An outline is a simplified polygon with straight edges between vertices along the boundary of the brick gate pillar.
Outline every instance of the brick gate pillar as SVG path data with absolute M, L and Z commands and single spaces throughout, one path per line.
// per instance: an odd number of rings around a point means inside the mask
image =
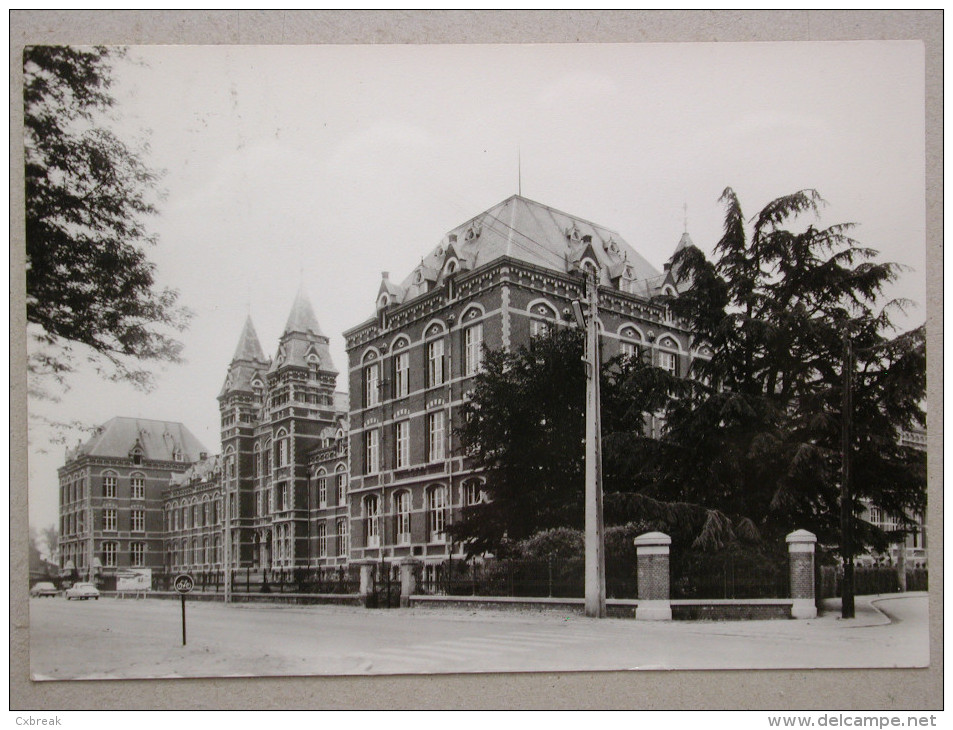
M 399 564 L 400 576 L 400 605 L 402 609 L 410 606 L 410 596 L 414 595 L 417 591 L 418 578 L 420 570 L 421 562 L 415 559 L 405 559 Z
M 636 537 L 634 541 L 637 555 L 638 601 L 635 618 L 639 620 L 671 620 L 669 557 L 671 538 L 666 534 L 659 532 L 650 532 Z
M 792 532 L 786 537 L 789 553 L 791 599 L 793 599 L 792 612 L 792 617 L 796 619 L 805 619 L 816 618 L 814 559 L 815 546 L 817 539 L 813 533 L 803 529 Z

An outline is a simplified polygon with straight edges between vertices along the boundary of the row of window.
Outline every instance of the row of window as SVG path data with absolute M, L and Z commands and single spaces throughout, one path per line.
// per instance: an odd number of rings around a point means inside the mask
M 481 322 L 463 329 L 463 376 L 468 377 L 476 374 L 482 366 L 483 350 L 483 328 Z M 426 344 L 426 387 L 430 388 L 442 385 L 446 382 L 448 372 L 448 360 L 443 339 L 435 339 Z M 406 397 L 410 391 L 410 352 L 396 352 L 391 359 L 392 389 L 389 397 L 396 398 Z M 364 407 L 372 407 L 380 404 L 384 382 L 381 379 L 381 362 L 374 362 L 364 368 L 363 377 Z
M 426 458 L 428 462 L 437 462 L 446 458 L 446 415 L 444 411 L 433 411 L 426 416 L 427 450 Z M 410 419 L 394 423 L 394 469 L 400 469 L 411 465 L 410 444 L 411 423 Z M 381 470 L 380 428 L 366 431 L 364 435 L 365 459 L 365 474 L 375 474 Z
M 117 498 L 118 475 L 108 473 L 103 475 L 102 486 L 102 490 L 103 498 Z M 132 499 L 145 499 L 145 475 L 132 475 L 130 478 L 130 495 Z
M 134 532 L 141 532 L 145 531 L 145 510 L 138 509 L 134 509 L 129 511 L 130 517 L 130 530 Z M 103 531 L 116 531 L 118 527 L 117 509 L 107 508 L 102 510 L 103 526 Z
M 444 542 L 448 503 L 446 486 L 433 486 L 426 491 L 426 516 L 427 536 L 429 542 Z M 411 493 L 407 490 L 399 490 L 392 495 L 392 512 L 390 516 L 393 520 L 395 541 L 396 545 L 409 545 L 411 541 L 411 518 L 412 514 Z M 377 495 L 368 495 L 362 501 L 365 532 L 365 546 L 371 548 L 381 547 L 381 498 Z M 464 484 L 464 505 L 473 506 L 485 501 L 486 497 L 480 482 L 475 480 Z
M 102 543 L 101 556 L 101 562 L 104 567 L 116 567 L 118 564 L 119 543 L 114 541 L 107 541 Z M 133 567 L 140 567 L 144 565 L 147 546 L 145 542 L 131 542 L 129 548 L 130 565 Z
M 182 506 L 173 505 L 166 510 L 166 530 L 175 531 L 182 529 L 198 528 L 219 523 L 221 522 L 221 496 L 214 499 Z

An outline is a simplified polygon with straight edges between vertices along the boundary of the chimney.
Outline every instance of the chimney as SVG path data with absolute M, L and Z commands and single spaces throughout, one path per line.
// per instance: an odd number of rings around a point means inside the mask
M 385 271 L 382 271 L 382 279 L 385 280 L 389 280 L 389 272 Z

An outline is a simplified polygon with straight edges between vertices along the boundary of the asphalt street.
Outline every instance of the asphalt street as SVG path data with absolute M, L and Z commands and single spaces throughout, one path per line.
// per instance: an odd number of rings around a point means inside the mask
M 927 666 L 929 659 L 926 593 L 880 599 L 858 598 L 857 619 L 841 620 L 833 609 L 814 620 L 645 622 L 628 619 L 593 619 L 544 611 L 528 613 L 493 610 L 433 609 L 370 610 L 354 607 L 255 605 L 231 605 L 193 601 L 187 603 L 187 645 L 182 645 L 181 610 L 178 600 L 102 598 L 98 601 L 69 602 L 61 598 L 30 599 L 31 671 L 36 680 L 173 677 L 344 675 L 644 669 L 834 668 Z

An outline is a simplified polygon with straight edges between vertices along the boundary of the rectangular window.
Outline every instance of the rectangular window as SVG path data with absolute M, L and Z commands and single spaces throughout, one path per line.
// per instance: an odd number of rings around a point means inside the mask
M 441 385 L 444 381 L 444 345 L 443 340 L 436 340 L 428 344 L 427 350 L 428 354 L 428 385 L 432 387 Z
M 379 470 L 379 431 L 376 429 L 365 432 L 365 472 L 368 474 L 376 474 Z
M 263 516 L 263 496 L 260 490 L 256 495 L 256 514 L 259 516 Z
M 430 536 L 430 542 L 438 542 L 443 541 L 444 537 L 445 519 L 445 509 L 446 505 L 445 498 L 445 490 L 442 488 L 432 489 L 428 494 L 428 524 Z
M 137 477 L 131 477 L 131 495 L 132 499 L 145 499 L 145 481 L 144 477 Z
M 131 511 L 131 530 L 134 531 L 141 532 L 145 530 L 145 511 L 137 509 Z
M 659 352 L 659 367 L 669 372 L 674 375 L 677 375 L 677 357 L 675 354 L 666 352 Z
M 484 497 L 481 484 L 476 481 L 469 481 L 464 486 L 464 501 L 467 506 L 474 506 L 484 501 Z
M 551 331 L 551 324 L 547 321 L 543 320 L 533 319 L 530 324 L 530 332 L 532 337 L 545 337 L 549 335 Z
M 482 363 L 482 348 L 483 332 L 482 323 L 467 328 L 464 332 L 464 374 L 468 376 L 476 374 L 480 370 Z
M 632 342 L 622 341 L 620 344 L 620 353 L 625 356 L 631 358 L 637 358 L 638 354 L 638 346 Z
M 138 567 L 143 565 L 145 561 L 145 543 L 139 542 L 132 542 L 130 548 L 130 552 L 131 566 Z
M 288 464 L 289 456 L 289 446 L 287 438 L 282 438 L 277 442 L 276 461 L 276 466 L 284 466 Z
M 395 429 L 395 444 L 396 448 L 395 461 L 395 468 L 403 468 L 409 465 L 410 460 L 409 443 L 409 421 L 404 421 L 396 424 Z
M 116 498 L 117 476 L 105 476 L 103 479 L 103 494 L 104 498 Z
M 115 509 L 104 509 L 103 514 L 103 529 L 107 531 L 115 531 L 117 528 L 117 514 Z
M 113 542 L 105 542 L 103 545 L 103 557 L 102 562 L 104 567 L 116 567 L 117 563 L 117 543 Z
M 376 363 L 365 367 L 365 407 L 376 406 L 379 402 L 379 365 Z
M 405 352 L 395 356 L 394 361 L 394 397 L 399 398 L 407 396 L 409 392 L 409 353 Z
M 366 547 L 378 547 L 380 543 L 379 508 L 378 498 L 374 497 L 370 497 L 365 500 L 365 513 Z
M 338 555 L 346 555 L 348 551 L 348 538 L 347 519 L 342 519 L 337 521 L 337 549 Z
M 327 529 L 325 523 L 319 523 L 317 527 L 318 545 L 318 553 L 320 557 L 325 557 L 327 554 Z
M 429 461 L 438 461 L 444 459 L 444 411 L 437 411 L 428 415 L 429 451 Z
M 402 545 L 409 544 L 411 540 L 410 521 L 410 492 L 403 491 L 396 494 L 394 499 L 395 517 L 395 529 L 397 544 Z
M 323 508 L 327 506 L 327 481 L 326 477 L 322 476 L 318 478 L 318 499 L 319 507 Z

